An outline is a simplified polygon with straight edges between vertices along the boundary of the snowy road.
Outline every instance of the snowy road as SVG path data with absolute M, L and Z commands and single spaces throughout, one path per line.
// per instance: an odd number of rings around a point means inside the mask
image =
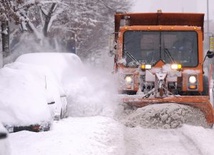
M 126 135 L 127 134 L 128 136 L 126 137 L 127 145 L 128 151 L 127 149 L 126 155 L 134 154 L 137 155 L 142 155 L 142 153 L 146 155 L 198 155 L 204 155 L 200 147 L 195 143 L 193 139 L 184 133 L 183 131 L 179 130 L 171 129 L 173 130 L 153 130 L 147 129 L 137 128 L 135 129 L 127 129 Z M 142 139 L 140 138 L 138 137 L 142 137 Z
M 52 130 L 48 132 L 35 133 L 24 131 L 10 134 L 9 138 L 12 150 L 12 155 L 54 155 L 105 155 L 182 155 L 213 155 L 214 149 L 213 147 L 214 143 L 213 139 L 214 135 L 214 129 L 205 129 L 201 127 L 197 127 L 184 125 L 182 128 L 176 129 L 145 129 L 140 127 L 130 128 L 125 127 L 116 121 L 108 117 L 97 116 L 95 117 L 90 117 L 68 118 L 54 123 Z
M 122 107 L 116 105 L 117 101 L 115 96 L 116 92 L 113 84 L 108 75 L 101 73 L 96 76 L 90 72 L 90 76 L 79 78 L 74 82 L 68 85 L 69 89 L 68 94 L 72 94 L 72 96 L 68 96 L 69 106 L 68 105 L 69 117 L 53 123 L 53 127 L 50 131 L 37 133 L 25 131 L 9 134 L 9 141 L 11 145 L 12 155 L 214 155 L 214 129 L 185 125 L 183 127 L 175 129 L 147 129 L 139 126 L 144 120 L 140 121 L 143 115 L 141 115 L 143 111 L 142 109 L 137 110 L 136 113 L 132 113 L 126 117 L 121 117 L 127 119 L 129 124 L 133 124 L 134 128 L 127 127 L 118 120 L 115 119 L 114 114 L 122 114 L 119 112 L 124 112 Z M 147 109 L 146 112 L 153 114 L 153 109 Z M 189 114 L 191 111 L 186 110 L 183 112 Z M 175 110 L 177 112 L 169 111 L 173 113 L 181 113 Z M 154 110 L 158 110 L 156 106 Z
M 10 140 L 12 151 L 12 155 L 122 155 L 124 150 L 122 125 L 111 119 L 106 117 L 100 117 L 98 116 L 96 117 L 68 118 L 54 123 L 52 130 L 48 132 L 33 133 L 33 132 L 24 131 L 10 134 L 9 138 Z

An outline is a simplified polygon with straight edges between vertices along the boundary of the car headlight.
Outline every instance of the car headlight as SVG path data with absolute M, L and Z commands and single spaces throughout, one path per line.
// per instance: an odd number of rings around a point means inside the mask
M 190 76 L 189 77 L 189 83 L 193 84 L 196 83 L 197 79 L 196 76 L 192 75 Z
M 128 84 L 132 83 L 133 79 L 131 75 L 130 77 L 129 75 L 125 77 L 125 82 Z
M 180 64 L 171 64 L 171 69 L 175 70 L 179 70 L 182 69 L 182 65 Z

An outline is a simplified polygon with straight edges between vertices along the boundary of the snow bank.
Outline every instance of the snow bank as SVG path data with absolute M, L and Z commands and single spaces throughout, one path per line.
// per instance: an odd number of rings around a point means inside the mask
M 122 111 L 118 115 L 118 119 L 124 124 L 128 127 L 133 127 L 140 126 L 146 128 L 162 128 L 166 129 L 173 128 L 181 127 L 183 124 L 187 124 L 199 126 L 209 127 L 207 123 L 203 113 L 198 109 L 188 106 L 179 104 L 171 103 L 168 103 L 164 104 L 155 104 L 136 109 L 122 109 Z

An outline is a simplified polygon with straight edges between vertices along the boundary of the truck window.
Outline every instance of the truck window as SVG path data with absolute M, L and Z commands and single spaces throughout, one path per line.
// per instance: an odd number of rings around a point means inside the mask
M 189 32 L 185 31 L 169 31 L 171 32 L 165 31 L 160 32 L 156 31 L 126 31 L 124 34 L 124 42 L 123 51 L 124 51 L 123 55 L 126 60 L 128 66 L 130 62 L 137 61 L 141 63 L 148 63 L 153 65 L 154 64 L 161 59 L 166 63 L 170 63 L 175 62 L 180 63 L 184 66 L 189 66 L 187 67 L 195 66 L 198 64 L 198 60 L 197 37 L 197 33 L 193 31 Z

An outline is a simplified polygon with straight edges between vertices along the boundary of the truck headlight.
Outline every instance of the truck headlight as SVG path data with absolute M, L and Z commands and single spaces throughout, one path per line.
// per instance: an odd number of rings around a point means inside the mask
M 125 77 L 125 81 L 127 84 L 131 84 L 133 81 L 133 80 L 132 76 L 129 76 L 129 75 Z
M 190 77 L 189 75 L 189 83 L 193 84 L 197 82 L 197 79 L 195 75 L 191 75 Z
M 180 64 L 171 64 L 171 69 L 176 70 L 181 70 L 182 69 L 182 65 Z
M 142 64 L 141 67 L 142 70 L 148 70 L 152 68 L 153 67 L 149 64 Z

